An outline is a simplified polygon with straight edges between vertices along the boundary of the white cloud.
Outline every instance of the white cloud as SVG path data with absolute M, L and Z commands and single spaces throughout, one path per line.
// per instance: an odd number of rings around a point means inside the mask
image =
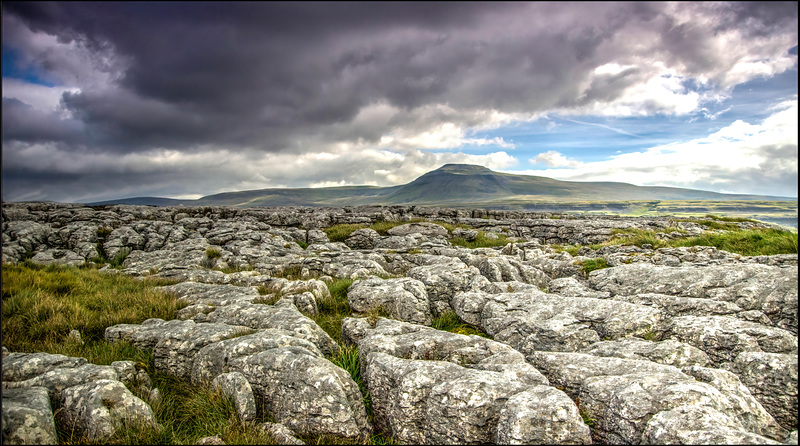
M 43 85 L 26 82 L 18 79 L 2 77 L 2 93 L 3 97 L 17 99 L 43 112 L 54 112 L 59 110 L 59 106 L 63 93 L 68 91 L 75 93 L 81 90 L 77 88 L 63 87 L 54 86 L 50 87 Z
M 573 159 L 569 159 L 557 151 L 547 151 L 549 152 L 542 153 L 528 161 L 534 164 L 539 163 L 543 163 L 550 167 L 556 168 L 563 167 L 577 168 L 583 165 L 583 163 Z
M 798 118 L 796 100 L 782 103 L 777 111 L 760 123 L 752 124 L 739 120 L 704 138 L 653 147 L 644 151 L 616 155 L 604 161 L 579 163 L 553 151 L 538 155 L 532 162 L 545 162 L 551 169 L 517 172 L 551 177 L 564 180 L 628 182 L 638 185 L 654 185 L 684 187 L 731 193 L 745 193 L 790 196 L 797 196 Z

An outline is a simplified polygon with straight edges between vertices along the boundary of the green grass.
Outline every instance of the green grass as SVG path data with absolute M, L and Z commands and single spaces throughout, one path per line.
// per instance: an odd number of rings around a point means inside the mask
M 588 259 L 578 263 L 582 266 L 584 272 L 587 277 L 591 272 L 595 270 L 602 269 L 610 267 L 607 262 L 605 258 L 599 257 L 598 258 Z
M 342 224 L 336 225 L 323 229 L 331 242 L 342 242 L 348 238 L 355 231 L 359 229 L 367 228 L 375 230 L 379 235 L 384 236 L 389 235 L 388 231 L 392 228 L 406 224 L 412 223 L 429 222 L 422 218 L 410 219 L 412 220 L 402 221 L 397 220 L 391 221 L 380 221 L 370 224 Z M 442 226 L 450 233 L 457 228 L 469 228 L 469 226 L 462 224 L 453 224 L 441 221 L 432 221 L 432 223 Z
M 717 234 L 708 234 L 671 241 L 670 246 L 713 246 L 726 251 L 747 256 L 787 254 L 798 254 L 798 233 L 770 228 L 766 229 L 743 230 Z
M 450 241 L 452 245 L 465 247 L 470 249 L 481 248 L 501 247 L 506 245 L 510 242 L 505 235 L 499 234 L 497 239 L 488 238 L 484 232 L 480 230 L 474 241 L 468 241 L 465 239 L 458 237 L 451 239 Z
M 353 279 L 337 279 L 327 285 L 332 298 L 318 301 L 318 314 L 312 318 L 324 331 L 340 345 L 344 344 L 341 332 L 342 322 L 344 318 L 351 315 L 351 310 L 347 298 L 347 288 L 353 283 Z
M 207 258 L 210 259 L 216 259 L 221 257 L 221 253 L 220 250 L 215 248 L 210 247 L 206 249 L 205 253 Z
M 276 440 L 272 436 L 256 427 L 257 423 L 274 421 L 267 413 L 263 405 L 257 405 L 257 416 L 253 423 L 242 423 L 238 418 L 233 402 L 219 392 L 207 387 L 199 387 L 190 384 L 185 380 L 155 371 L 150 357 L 148 372 L 153 384 L 162 394 L 161 403 L 151 405 L 157 420 L 162 425 L 160 429 L 137 426 L 125 426 L 117 431 L 113 437 L 100 444 L 195 444 L 199 439 L 218 435 L 228 444 L 275 444 Z M 61 444 L 93 444 L 62 430 L 59 434 Z M 133 391 L 141 398 L 146 399 L 146 395 Z
M 162 279 L 137 280 L 122 274 L 101 273 L 94 267 L 42 266 L 26 262 L 21 264 L 2 264 L 3 280 L 3 343 L 11 352 L 45 352 L 85 358 L 91 363 L 107 365 L 119 360 L 131 360 L 147 372 L 162 395 L 160 403 L 151 405 L 162 429 L 155 429 L 138 426 L 124 426 L 105 444 L 193 444 L 201 438 L 218 435 L 228 444 L 274 444 L 275 440 L 252 424 L 244 424 L 239 421 L 231 401 L 211 389 L 190 385 L 187 381 L 156 371 L 151 353 L 143 351 L 124 341 L 109 343 L 103 339 L 105 327 L 122 323 L 139 323 L 149 318 L 173 319 L 182 306 L 174 296 L 154 290 L 155 286 L 173 283 Z M 341 319 L 351 314 L 345 292 L 353 280 L 337 280 L 328 285 L 333 298 L 318 303 L 321 312 L 316 321 L 341 344 Z M 361 382 L 357 348 L 345 346 L 331 360 L 351 374 L 362 390 L 370 417 L 372 416 L 368 393 Z M 58 431 L 60 444 L 87 444 L 86 439 L 78 437 L 72 432 Z M 304 438 L 310 444 L 333 444 L 351 441 L 324 436 Z M 393 438 L 377 434 L 368 439 L 372 444 L 392 444 Z M 259 401 L 257 422 L 273 421 Z M 69 339 L 66 334 L 73 328 L 81 331 L 84 343 Z M 147 397 L 132 389 L 141 399 Z
M 745 256 L 771 255 L 784 254 L 798 254 L 798 236 L 797 232 L 771 228 L 761 228 L 742 230 L 738 229 L 717 233 L 707 232 L 700 235 L 675 239 L 661 240 L 656 235 L 656 231 L 636 229 L 614 230 L 614 236 L 606 242 L 589 245 L 592 249 L 596 250 L 606 246 L 621 245 L 631 245 L 641 247 L 645 244 L 652 245 L 654 249 L 672 247 L 710 246 L 723 250 Z M 577 247 L 573 250 L 561 247 L 573 256 L 577 254 Z M 667 229 L 658 232 L 671 232 Z
M 477 335 L 487 338 L 491 337 L 478 327 L 462 322 L 458 317 L 456 313 L 452 311 L 449 311 L 441 314 L 433 320 L 432 327 L 438 330 L 446 331 L 459 334 L 470 335 Z
M 705 217 L 721 221 L 730 222 L 744 222 L 757 223 L 757 221 L 752 219 L 739 217 L 719 216 L 711 214 L 707 214 Z
M 302 266 L 298 265 L 290 265 L 284 267 L 278 272 L 273 273 L 272 276 L 278 278 L 284 278 L 290 280 L 302 280 Z
M 84 341 L 88 343 L 102 339 L 106 327 L 122 323 L 139 323 L 150 317 L 173 319 L 177 311 L 183 306 L 176 298 L 155 290 L 154 286 L 174 283 L 163 279 L 151 279 L 137 280 L 121 274 L 108 274 L 94 269 L 59 266 L 42 266 L 27 262 L 20 264 L 2 264 L 3 281 L 2 286 L 3 344 L 12 351 L 45 351 L 47 346 L 61 343 L 72 329 L 79 330 Z
M 355 231 L 367 227 L 367 225 L 363 224 L 339 224 L 323 229 L 326 234 L 331 242 L 344 242 Z

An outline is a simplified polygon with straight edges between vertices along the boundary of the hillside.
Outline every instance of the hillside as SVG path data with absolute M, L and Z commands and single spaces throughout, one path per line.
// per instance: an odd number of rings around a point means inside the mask
M 214 194 L 194 200 L 176 200 L 153 197 L 124 198 L 93 203 L 91 205 L 115 204 L 209 206 L 257 207 L 270 206 L 288 206 L 381 205 L 398 204 L 411 205 L 486 206 L 515 208 L 514 202 L 551 202 L 663 200 L 703 200 L 726 201 L 735 200 L 796 201 L 796 198 L 737 194 L 724 194 L 706 191 L 669 187 L 636 186 L 631 184 L 612 182 L 571 182 L 536 176 L 500 173 L 481 166 L 462 164 L 448 164 L 423 175 L 408 184 L 389 187 L 357 186 L 322 188 L 276 188 Z

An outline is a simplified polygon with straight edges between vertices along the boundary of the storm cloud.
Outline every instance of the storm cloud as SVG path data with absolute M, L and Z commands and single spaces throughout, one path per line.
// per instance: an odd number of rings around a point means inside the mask
M 337 184 L 398 184 L 447 162 L 476 162 L 501 170 L 517 165 L 513 141 L 473 136 L 477 132 L 534 120 L 547 114 L 637 116 L 691 114 L 710 102 L 724 100 L 740 83 L 796 69 L 797 13 L 797 3 L 563 3 L 559 2 L 505 3 L 235 3 L 3 2 L 3 51 L 13 51 L 19 70 L 34 74 L 39 81 L 9 89 L 3 76 L 3 199 L 90 200 L 135 195 L 193 196 L 231 190 Z M 44 84 L 63 89 L 48 106 L 33 103 L 26 93 Z

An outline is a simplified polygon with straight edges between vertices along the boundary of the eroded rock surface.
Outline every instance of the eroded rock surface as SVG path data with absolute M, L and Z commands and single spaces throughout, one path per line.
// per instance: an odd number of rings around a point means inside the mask
M 374 328 L 367 328 L 365 320 L 345 320 L 343 328 L 348 338 L 358 343 L 361 359 L 361 373 L 372 399 L 376 428 L 389 432 L 402 443 L 433 444 L 498 443 L 503 444 L 586 444 L 590 443 L 589 432 L 572 400 L 559 390 L 549 386 L 547 380 L 518 353 L 507 345 L 476 336 L 469 336 L 439 331 L 427 327 L 380 318 Z
M 240 419 L 252 421 L 254 401 L 260 401 L 277 423 L 261 426 L 286 442 L 300 443 L 296 436 L 332 435 L 362 442 L 373 432 L 358 385 L 347 372 L 330 361 L 345 348 L 359 348 L 361 382 L 370 393 L 376 432 L 391 435 L 399 443 L 443 443 L 554 444 L 558 443 L 749 444 L 797 443 L 797 254 L 748 257 L 709 247 L 606 246 L 565 251 L 561 246 L 608 241 L 614 229 L 650 229 L 662 240 L 702 234 L 705 226 L 662 218 L 571 216 L 529 212 L 387 206 L 328 208 L 187 208 L 29 203 L 2 204 L 2 261 L 76 265 L 93 260 L 122 262 L 116 273 L 167 278 L 180 282 L 160 289 L 178 296 L 185 305 L 174 320 L 153 319 L 106 328 L 107 341 L 126 340 L 154 354 L 156 368 L 200 386 L 216 386 L 234 400 Z M 3 433 L 6 443 L 38 444 L 58 441 L 53 422 L 74 425 L 84 440 L 101 442 L 112 435 L 121 418 L 115 408 L 130 407 L 136 422 L 155 426 L 147 406 L 162 397 L 144 372 L 125 360 L 105 367 L 62 355 L 10 352 L 3 348 Z M 353 280 L 346 297 L 353 315 L 388 314 L 389 318 L 347 318 L 342 326 L 342 346 L 314 321 L 333 299 L 326 284 L 339 279 Z M 342 242 L 332 242 L 323 230 L 337 224 L 367 225 L 380 221 L 408 222 L 382 233 L 362 226 Z M 473 331 L 484 332 L 489 338 L 433 329 L 454 314 Z M 457 244 L 481 239 L 507 237 L 500 247 L 468 249 Z M 610 267 L 586 273 L 583 266 L 601 259 Z M 759 227 L 759 223 L 741 222 L 739 228 Z M 450 233 L 445 224 L 460 225 Z M 64 407 L 55 418 L 53 407 Z

